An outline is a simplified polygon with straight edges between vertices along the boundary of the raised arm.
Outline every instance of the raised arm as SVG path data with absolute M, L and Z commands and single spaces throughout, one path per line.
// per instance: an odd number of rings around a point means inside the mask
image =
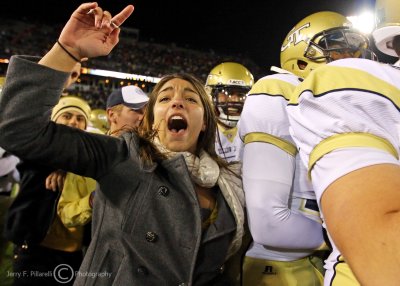
M 69 20 L 64 27 L 57 42 L 53 47 L 38 63 L 57 70 L 70 72 L 75 63 L 75 59 L 92 58 L 100 56 L 108 55 L 118 42 L 120 30 L 119 26 L 130 16 L 134 9 L 133 5 L 128 5 L 119 13 L 113 17 L 108 11 L 104 10 L 95 2 L 91 3 L 85 3 L 79 6 L 72 14 Z
M 98 7 L 97 3 L 89 3 L 80 5 L 73 13 L 64 28 L 57 42 L 47 54 L 41 59 L 24 56 L 12 56 L 8 69 L 6 80 L 0 100 L 0 146 L 24 160 L 38 161 L 49 166 L 89 177 L 95 178 L 102 174 L 111 166 L 127 155 L 126 146 L 121 139 L 93 134 L 51 122 L 50 117 L 51 110 L 57 103 L 66 82 L 77 61 L 84 58 L 90 58 L 108 54 L 118 42 L 119 27 L 129 16 L 133 10 L 133 6 L 129 5 L 113 18 L 110 13 Z

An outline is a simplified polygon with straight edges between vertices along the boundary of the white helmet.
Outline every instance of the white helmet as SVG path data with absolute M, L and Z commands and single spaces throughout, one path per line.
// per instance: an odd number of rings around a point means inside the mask
M 375 29 L 372 33 L 373 38 L 376 46 L 379 51 L 390 56 L 399 57 L 393 47 L 393 37 L 400 35 L 400 5 L 399 0 L 376 0 L 375 9 L 375 21 L 376 25 Z

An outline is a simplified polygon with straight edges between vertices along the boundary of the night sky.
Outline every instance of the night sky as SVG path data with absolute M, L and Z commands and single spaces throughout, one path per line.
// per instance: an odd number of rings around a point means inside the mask
M 128 4 L 133 4 L 136 9 L 124 25 L 139 29 L 141 34 L 139 40 L 147 41 L 151 39 L 160 43 L 175 43 L 181 47 L 232 54 L 241 54 L 249 57 L 263 69 L 268 70 L 271 65 L 279 65 L 279 52 L 282 41 L 291 28 L 300 20 L 312 13 L 325 10 L 338 12 L 347 16 L 357 14 L 365 8 L 373 9 L 374 0 L 293 0 L 289 1 L 275 0 L 208 1 L 210 0 L 196 1 L 140 0 L 131 2 L 124 0 L 114 0 L 110 1 L 98 1 L 99 5 L 115 14 Z M 55 1 L 32 1 L 28 3 L 20 0 L 3 2 L 0 12 L 0 16 L 39 21 L 43 21 L 47 23 L 65 23 L 72 12 L 82 1 L 67 0 Z

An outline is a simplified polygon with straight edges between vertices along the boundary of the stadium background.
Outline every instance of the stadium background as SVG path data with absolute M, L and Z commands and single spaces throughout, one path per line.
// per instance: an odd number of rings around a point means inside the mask
M 70 87 L 68 92 L 82 97 L 88 100 L 92 108 L 104 108 L 106 99 L 112 90 L 120 86 L 131 84 L 137 85 L 147 92 L 151 90 L 158 78 L 167 73 L 184 71 L 194 74 L 204 81 L 212 67 L 224 61 L 235 61 L 243 64 L 252 72 L 256 80 L 270 73 L 270 65 L 279 66 L 279 56 L 280 46 L 286 34 L 301 19 L 314 12 L 325 10 L 335 11 L 347 16 L 356 14 L 365 9 L 373 10 L 374 0 L 321 0 L 299 1 L 284 3 L 276 0 L 268 1 L 205 1 L 189 3 L 185 1 L 157 1 L 139 0 L 131 3 L 136 7 L 133 14 L 122 27 L 120 44 L 106 57 L 91 59 L 83 64 L 82 74 L 78 82 Z M 12 54 L 25 54 L 41 56 L 53 45 L 69 16 L 81 1 L 28 1 L 15 0 L 3 3 L 0 13 L 0 76 L 5 76 L 8 60 Z M 107 8 L 114 14 L 130 2 L 119 0 L 98 2 L 100 5 Z M 391 63 L 395 61 L 378 53 L 382 61 Z

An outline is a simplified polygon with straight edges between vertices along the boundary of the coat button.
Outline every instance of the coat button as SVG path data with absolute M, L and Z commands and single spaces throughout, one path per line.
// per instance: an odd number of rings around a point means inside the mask
M 137 273 L 141 275 L 147 275 L 148 273 L 148 272 L 147 268 L 143 267 L 144 266 L 139 266 L 137 269 Z
M 163 186 L 161 186 L 160 188 L 159 186 L 158 193 L 158 194 L 164 196 L 164 197 L 169 195 L 169 189 L 167 187 Z
M 219 272 L 222 274 L 225 270 L 225 265 L 223 265 L 219 268 Z
M 145 238 L 146 236 L 146 240 L 149 242 L 156 242 L 158 238 L 158 235 L 156 233 L 152 232 L 147 232 Z

